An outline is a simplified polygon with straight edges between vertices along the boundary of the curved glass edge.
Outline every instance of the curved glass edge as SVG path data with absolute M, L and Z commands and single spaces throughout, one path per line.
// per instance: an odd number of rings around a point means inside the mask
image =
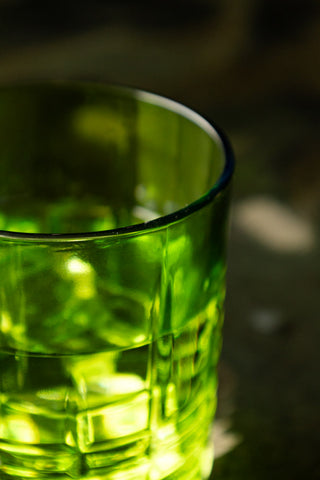
M 223 130 L 210 120 L 210 121 L 192 109 L 176 101 L 161 95 L 140 89 L 120 85 L 104 84 L 85 82 L 51 81 L 53 82 L 43 82 L 38 84 L 44 86 L 54 86 L 83 87 L 112 90 L 128 94 L 137 99 L 166 109 L 186 118 L 206 132 L 216 143 L 220 144 L 224 157 L 224 167 L 220 176 L 213 186 L 203 195 L 191 203 L 180 209 L 171 213 L 146 222 L 120 227 L 116 229 L 70 234 L 66 233 L 50 234 L 28 233 L 0 230 L 0 238 L 10 240 L 16 240 L 30 242 L 65 242 L 86 241 L 96 239 L 131 236 L 165 228 L 170 225 L 177 223 L 213 201 L 215 197 L 225 189 L 231 181 L 235 167 L 234 154 L 230 143 Z M 27 86 L 35 86 L 35 83 L 27 84 L 18 82 L 11 85 L 12 87 Z M 1 84 L 0 87 L 8 87 L 8 85 Z

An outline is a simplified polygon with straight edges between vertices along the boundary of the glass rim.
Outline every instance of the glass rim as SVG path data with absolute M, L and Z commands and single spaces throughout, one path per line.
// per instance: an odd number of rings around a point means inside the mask
M 1 84 L 0 89 L 5 88 L 33 87 L 38 86 L 91 87 L 103 90 L 103 89 L 126 93 L 140 101 L 161 107 L 187 119 L 199 127 L 221 146 L 224 157 L 224 164 L 222 172 L 211 188 L 198 198 L 173 212 L 155 218 L 151 220 L 135 224 L 131 224 L 112 229 L 98 231 L 78 233 L 32 233 L 18 232 L 0 229 L 0 239 L 40 242 L 69 242 L 92 240 L 97 239 L 126 237 L 158 230 L 179 222 L 210 203 L 227 187 L 231 180 L 235 166 L 233 150 L 226 135 L 220 127 L 195 110 L 177 101 L 165 96 L 135 87 L 89 82 L 74 82 L 70 81 L 56 82 L 40 82 Z

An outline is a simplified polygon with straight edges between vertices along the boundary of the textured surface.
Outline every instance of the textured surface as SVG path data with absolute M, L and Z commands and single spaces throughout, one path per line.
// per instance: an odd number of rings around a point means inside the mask
M 320 202 L 319 127 L 320 70 L 318 56 L 320 15 L 318 1 L 234 0 L 212 1 L 163 2 L 159 5 L 116 1 L 107 3 L 97 0 L 93 2 L 50 3 L 48 10 L 40 1 L 1 2 L 1 29 L 0 76 L 1 81 L 49 77 L 93 79 L 131 84 L 172 96 L 200 110 L 223 126 L 230 136 L 238 161 L 234 192 L 235 213 L 230 246 L 229 291 L 220 377 L 221 381 L 217 434 L 222 453 L 237 445 L 216 460 L 214 480 L 268 479 L 297 480 L 303 478 L 315 480 L 320 476 L 318 455 L 319 407 L 320 395 L 318 367 L 319 363 L 319 325 L 318 302 L 319 280 L 319 206 Z M 307 222 L 314 235 L 313 247 L 287 252 L 257 240 L 236 216 L 237 204 L 243 200 L 254 200 L 261 195 L 276 202 L 298 218 Z M 280 228 L 269 223 L 269 229 Z

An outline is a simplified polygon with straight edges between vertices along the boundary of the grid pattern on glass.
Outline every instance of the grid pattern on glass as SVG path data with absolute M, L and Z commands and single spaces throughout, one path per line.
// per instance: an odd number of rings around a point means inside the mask
M 225 242 L 231 163 L 225 165 L 223 142 L 205 121 L 181 106 L 145 93 L 90 86 L 50 86 L 0 89 L 1 178 L 0 243 L 0 470 L 3 480 L 21 480 L 26 478 L 92 480 L 198 480 L 206 478 L 213 453 L 208 441 L 216 403 L 216 367 L 220 350 L 225 284 Z

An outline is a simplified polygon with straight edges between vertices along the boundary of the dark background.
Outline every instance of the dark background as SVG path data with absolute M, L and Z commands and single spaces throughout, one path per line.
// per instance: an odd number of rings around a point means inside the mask
M 0 0 L 0 82 L 48 79 L 77 79 L 121 83 L 157 92 L 187 104 L 222 126 L 232 142 L 237 161 L 229 250 L 228 298 L 220 372 L 219 406 L 216 424 L 217 457 L 213 476 L 215 480 L 320 479 L 319 441 L 320 419 L 319 406 L 320 326 L 318 308 L 319 289 L 320 157 L 319 117 L 320 95 L 320 2 L 316 0 L 178 0 L 147 2 L 112 0 L 70 1 Z

